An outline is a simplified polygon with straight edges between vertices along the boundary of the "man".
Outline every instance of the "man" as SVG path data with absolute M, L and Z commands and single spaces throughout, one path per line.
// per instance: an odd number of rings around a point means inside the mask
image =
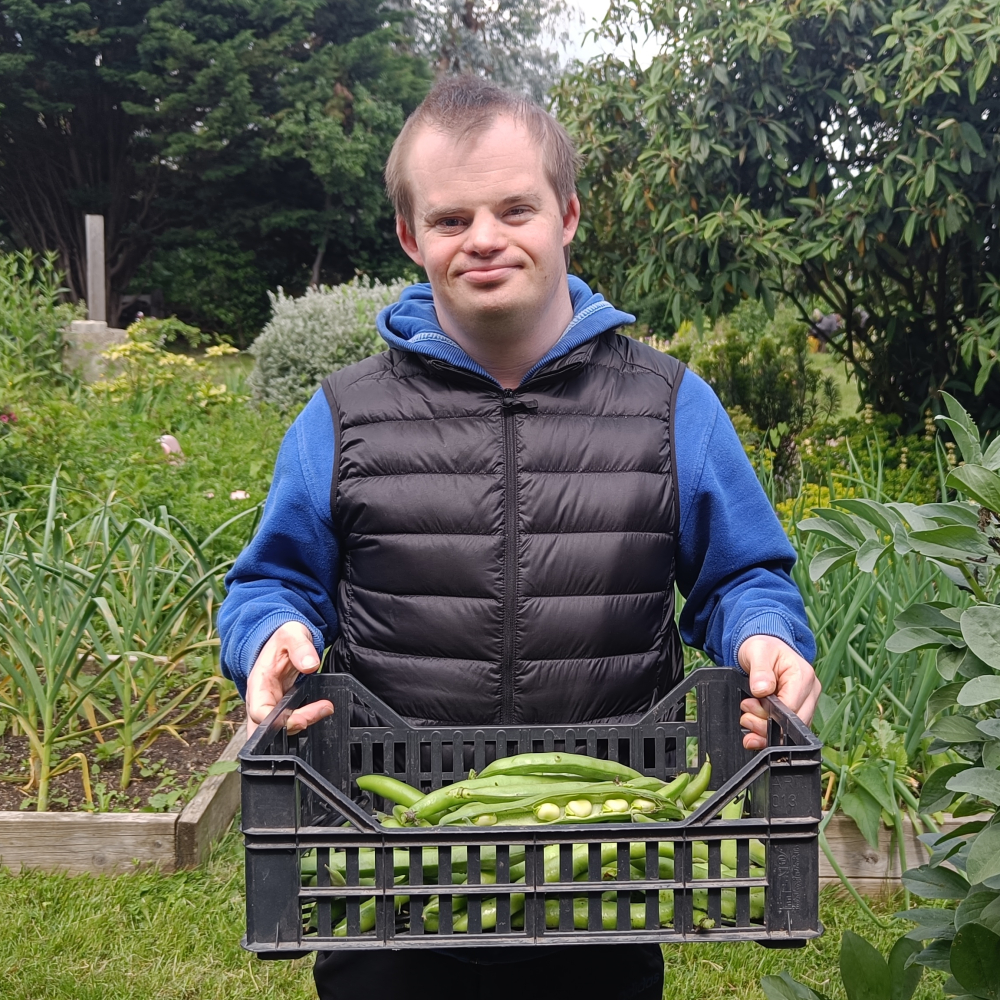
M 223 667 L 245 693 L 251 724 L 262 721 L 299 674 L 316 670 L 325 647 L 333 670 L 348 670 L 399 712 L 417 721 L 448 724 L 593 721 L 627 717 L 645 710 L 681 679 L 684 661 L 673 615 L 675 581 L 687 599 L 680 620 L 685 641 L 747 671 L 753 695 L 775 694 L 808 721 L 820 691 L 809 661 L 815 651 L 800 598 L 787 573 L 795 558 L 716 396 L 680 363 L 615 332 L 633 321 L 566 273 L 566 259 L 581 213 L 575 187 L 577 156 L 565 131 L 540 108 L 482 81 L 463 78 L 438 84 L 396 140 L 385 174 L 401 245 L 430 281 L 407 289 L 378 319 L 390 351 L 331 375 L 295 422 L 283 443 L 260 531 L 234 567 L 220 618 Z M 410 999 L 433 995 L 453 979 L 474 997 L 499 996 L 530 982 L 535 995 L 571 984 L 607 998 L 661 998 L 663 961 L 656 946 L 483 953 L 343 953 L 318 960 L 315 979 L 322 998 L 404 989 Z M 765 746 L 766 716 L 758 700 L 746 700 L 742 720 L 749 749 Z M 295 732 L 333 711 L 328 701 L 294 711 L 287 726 Z

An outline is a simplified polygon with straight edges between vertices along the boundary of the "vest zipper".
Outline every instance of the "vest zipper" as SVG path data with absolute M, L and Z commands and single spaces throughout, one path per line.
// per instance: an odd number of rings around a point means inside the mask
M 504 462 L 504 527 L 505 543 L 503 599 L 503 631 L 501 661 L 501 724 L 511 724 L 514 713 L 514 670 L 517 612 L 518 521 L 515 412 L 520 402 L 513 390 L 504 388 L 502 402 L 503 450 Z

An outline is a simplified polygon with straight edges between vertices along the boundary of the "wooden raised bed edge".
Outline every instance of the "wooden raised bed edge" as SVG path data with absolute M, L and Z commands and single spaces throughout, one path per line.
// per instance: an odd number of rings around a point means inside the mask
M 206 857 L 211 844 L 228 828 L 240 805 L 240 782 L 238 770 L 207 777 L 194 797 L 179 814 L 134 813 L 50 813 L 0 811 L 0 865 L 17 872 L 21 867 L 72 873 L 117 873 L 155 865 L 165 873 L 196 866 Z M 878 896 L 901 888 L 899 860 L 893 832 L 882 826 L 878 851 L 869 846 L 850 818 L 838 813 L 826 828 L 827 839 L 838 864 L 860 893 Z M 904 821 L 906 858 L 909 868 L 924 863 L 929 856 L 906 817 Z M 245 724 L 238 729 L 218 759 L 222 761 L 234 761 L 246 740 Z M 842 884 L 822 851 L 819 858 L 821 886 Z M 948 820 L 942 829 L 949 830 L 970 819 Z
M 237 770 L 206 777 L 193 799 L 178 813 L 78 813 L 0 811 L 0 865 L 16 872 L 23 868 L 80 873 L 120 873 L 154 865 L 166 873 L 198 865 L 207 855 L 210 845 L 228 828 L 240 805 L 240 778 Z M 246 740 L 245 722 L 225 747 L 218 761 L 234 761 Z
M 880 824 L 879 850 L 872 849 L 849 816 L 838 813 L 830 822 L 825 831 L 831 852 L 844 873 L 858 892 L 872 897 L 899 891 L 902 887 L 900 866 L 894 831 Z M 907 868 L 913 868 L 925 863 L 929 858 L 929 853 L 924 845 L 917 840 L 917 835 L 908 816 L 904 820 L 904 844 Z M 842 884 L 822 850 L 819 857 L 820 885 L 838 885 Z M 957 819 L 948 816 L 941 828 L 943 833 L 979 817 L 964 817 Z

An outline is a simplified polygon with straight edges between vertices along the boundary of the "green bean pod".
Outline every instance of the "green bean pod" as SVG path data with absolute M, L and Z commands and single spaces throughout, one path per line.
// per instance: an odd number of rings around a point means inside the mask
M 356 783 L 361 790 L 366 791 L 405 807 L 411 807 L 424 798 L 423 793 L 409 785 L 390 776 L 377 774 L 359 775 Z
M 374 897 L 369 897 L 362 902 L 360 908 L 360 930 L 362 934 L 367 933 L 374 929 L 376 922 L 376 905 Z M 340 937 L 347 937 L 347 918 L 345 915 L 336 925 L 333 930 L 333 936 Z M 409 896 L 395 896 L 394 901 L 394 907 L 397 912 L 403 905 L 409 901 Z
M 645 777 L 640 772 L 619 762 L 562 752 L 521 754 L 495 760 L 480 772 L 480 777 L 502 774 L 513 774 L 547 776 L 579 776 L 591 781 L 611 780 L 626 781 Z
M 702 767 L 690 782 L 683 789 L 679 797 L 680 803 L 687 808 L 691 808 L 699 797 L 707 791 L 711 778 L 711 761 L 707 758 Z
M 459 782 L 439 788 L 425 796 L 410 808 L 410 816 L 414 819 L 434 820 L 466 803 L 507 803 L 517 801 L 523 798 L 543 794 L 549 787 L 557 787 L 563 791 L 563 783 L 555 779 L 516 776 L 498 775 L 493 777 L 479 778 Z M 587 786 L 588 782 L 578 781 L 573 784 L 582 788 Z M 571 789 L 566 782 L 566 791 Z

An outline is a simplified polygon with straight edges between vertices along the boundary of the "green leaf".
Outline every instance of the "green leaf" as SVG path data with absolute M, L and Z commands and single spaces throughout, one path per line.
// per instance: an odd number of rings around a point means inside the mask
M 983 456 L 982 463 L 984 467 L 993 471 L 1000 469 L 1000 435 L 997 435 L 987 448 Z
M 931 726 L 929 730 L 932 735 L 943 742 L 956 744 L 982 741 L 984 737 L 973 720 L 961 715 L 954 715 L 941 718 Z
M 860 546 L 856 554 L 856 563 L 861 572 L 872 573 L 879 559 L 887 550 L 890 546 L 874 539 L 868 539 Z
M 896 804 L 894 795 L 889 789 L 887 782 L 887 775 L 875 762 L 869 762 L 857 770 L 853 776 L 858 785 L 865 789 L 888 813 L 892 814 Z
M 840 566 L 854 561 L 856 550 L 838 546 L 832 546 L 822 550 L 813 557 L 809 567 L 809 576 L 813 583 L 817 582 L 827 573 Z
M 951 803 L 957 794 L 947 789 L 947 783 L 951 778 L 970 767 L 967 763 L 960 762 L 946 764 L 933 771 L 925 780 L 921 789 L 919 804 L 921 813 L 931 813 L 946 809 Z
M 894 919 L 902 919 L 910 921 L 927 930 L 924 940 L 937 936 L 943 928 L 953 926 L 955 910 L 941 907 L 913 907 L 893 914 Z
M 939 417 L 935 419 L 946 421 L 951 429 L 955 432 L 955 426 L 960 427 L 961 439 L 956 433 L 956 442 L 964 460 L 968 463 L 979 464 L 982 459 L 982 455 L 978 428 L 969 414 L 953 396 L 943 390 L 940 394 L 944 401 L 949 414 L 949 418 Z
M 970 923 L 960 929 L 952 943 L 950 964 L 952 974 L 962 987 L 971 993 L 986 1000 L 1000 1000 L 1000 937 L 980 924 Z
M 980 531 L 972 526 L 955 524 L 927 530 L 909 532 L 908 538 L 914 550 L 923 555 L 933 558 L 967 561 L 970 557 L 977 560 L 983 560 L 991 556 L 993 552 Z
M 891 535 L 896 525 L 901 523 L 897 514 L 890 508 L 883 504 L 860 498 L 853 498 L 835 501 L 835 506 L 843 509 L 867 521 L 884 532 Z
M 945 938 L 932 941 L 926 948 L 913 957 L 912 961 L 923 966 L 947 972 L 951 969 L 949 964 L 951 941 L 951 934 Z
M 779 976 L 765 976 L 761 978 L 761 987 L 768 1000 L 825 1000 L 822 995 L 793 979 L 787 971 L 783 971 Z
M 973 435 L 961 421 L 943 416 L 935 417 L 937 423 L 945 425 L 952 431 L 957 447 L 966 463 L 978 465 L 983 460 L 977 430 Z
M 979 922 L 995 933 L 1000 934 L 1000 896 L 987 906 L 980 912 Z
M 1000 668 L 1000 607 L 989 604 L 978 604 L 967 609 L 962 615 L 960 623 L 962 635 L 971 651 L 981 660 L 993 668 Z
M 957 695 L 967 682 L 961 680 L 947 684 L 933 692 L 928 699 L 926 707 L 926 718 L 931 719 L 946 709 L 953 708 L 957 705 Z
M 892 986 L 888 965 L 878 951 L 864 939 L 850 930 L 846 930 L 842 938 L 840 956 L 840 967 L 843 983 L 848 1000 L 888 1000 L 891 994 Z
M 936 669 L 942 678 L 949 681 L 954 678 L 968 650 L 947 646 L 943 646 L 937 650 Z
M 881 805 L 863 788 L 858 788 L 844 793 L 841 799 L 841 810 L 854 821 L 865 840 L 876 851 L 879 847 L 879 837 L 881 826 Z
M 956 646 L 955 636 L 947 635 L 930 628 L 904 628 L 890 636 L 886 643 L 886 649 L 891 652 L 901 654 L 915 649 L 934 648 L 944 645 Z
M 969 122 L 962 122 L 960 126 L 961 135 L 966 144 L 979 156 L 985 156 L 985 150 L 979 135 L 975 127 Z
M 909 627 L 923 627 L 945 632 L 960 632 L 960 626 L 956 621 L 948 617 L 937 607 L 931 604 L 923 603 L 918 603 L 910 606 L 894 618 L 894 623 L 897 629 Z
M 922 898 L 939 899 L 962 899 L 968 894 L 969 882 L 958 872 L 948 868 L 923 866 L 903 873 L 902 880 L 905 887 Z
M 950 790 L 970 794 L 1000 807 L 1000 772 L 989 768 L 981 767 L 973 767 L 965 770 L 953 777 L 947 782 L 947 786 Z
M 890 952 L 888 963 L 888 967 L 891 984 L 891 991 L 889 995 L 889 1000 L 910 1000 L 918 985 L 923 971 L 921 966 L 912 963 L 907 969 L 906 964 L 907 959 L 921 951 L 922 947 L 918 941 L 910 940 L 904 936 L 897 940 Z
M 977 725 L 977 729 L 985 735 L 994 739 L 1000 740 L 1000 719 L 994 718 L 981 721 Z
M 998 892 L 987 890 L 971 891 L 968 896 L 960 902 L 955 914 L 954 920 L 956 931 L 968 923 L 979 922 L 982 912 L 987 906 L 998 898 Z M 970 872 L 970 877 L 974 883 L 979 880 L 975 879 Z
M 239 766 L 239 761 L 235 760 L 217 761 L 211 764 L 207 770 L 207 775 L 215 775 L 229 773 L 238 770 Z
M 983 750 L 983 766 L 996 770 L 1000 769 L 1000 742 L 991 742 L 984 745 Z
M 972 678 L 963 687 L 957 698 L 958 704 L 964 707 L 976 706 L 993 701 L 1000 701 L 1000 676 L 993 674 Z
M 969 464 L 956 468 L 947 476 L 946 485 L 952 488 L 959 489 L 982 506 L 995 511 L 1000 511 L 1000 475 L 982 466 Z
M 972 883 L 979 883 L 1000 874 L 1000 824 L 994 824 L 986 828 L 976 836 L 970 849 L 967 860 L 967 874 Z

